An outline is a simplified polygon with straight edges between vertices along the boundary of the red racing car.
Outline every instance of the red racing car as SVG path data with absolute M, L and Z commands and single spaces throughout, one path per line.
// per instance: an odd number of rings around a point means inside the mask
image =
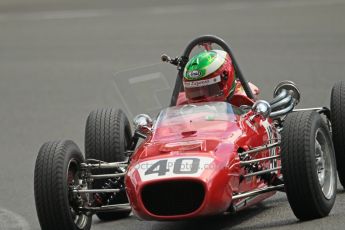
M 330 109 L 324 107 L 316 108 L 294 109 L 300 100 L 300 92 L 292 81 L 283 81 L 274 89 L 274 99 L 270 102 L 256 99 L 259 93 L 258 88 L 245 80 L 230 48 L 222 39 L 214 36 L 202 36 L 191 41 L 181 57 L 173 58 L 163 55 L 162 60 L 178 66 L 178 73 L 170 107 L 161 111 L 155 119 L 141 113 L 134 118 L 134 133 L 124 111 L 115 109 L 102 109 L 91 112 L 87 120 L 85 135 L 85 158 L 75 143 L 69 140 L 47 142 L 41 147 L 36 161 L 34 183 L 36 209 L 42 230 L 80 229 L 86 230 L 91 228 L 91 218 L 94 213 L 102 220 L 113 220 L 127 216 L 132 212 L 142 220 L 179 220 L 235 212 L 255 204 L 273 195 L 278 191 L 286 193 L 291 207 L 297 218 L 301 220 L 308 220 L 327 216 L 334 205 L 337 186 L 337 171 L 342 185 L 345 186 L 345 134 L 345 82 L 336 83 L 332 90 Z M 214 101 L 187 103 L 182 81 L 184 68 L 190 58 L 190 54 L 195 47 L 202 47 L 206 50 L 211 50 L 214 45 L 220 46 L 231 58 L 236 78 L 234 91 L 230 101 Z

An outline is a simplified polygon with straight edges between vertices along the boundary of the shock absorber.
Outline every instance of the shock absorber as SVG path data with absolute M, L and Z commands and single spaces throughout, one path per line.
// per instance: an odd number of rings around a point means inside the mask
M 118 178 L 108 179 L 104 184 L 101 189 L 120 189 L 120 191 L 115 193 L 95 193 L 94 196 L 94 201 L 96 206 L 110 205 L 125 202 L 127 198 L 126 196 L 124 183 L 122 178 Z

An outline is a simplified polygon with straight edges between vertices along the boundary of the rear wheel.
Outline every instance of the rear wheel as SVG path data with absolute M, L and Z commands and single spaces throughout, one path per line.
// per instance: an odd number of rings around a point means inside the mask
M 87 216 L 76 209 L 80 206 L 73 205 L 73 201 L 69 193 L 69 187 L 75 185 L 79 182 L 79 164 L 85 161 L 77 145 L 70 140 L 63 141 L 48 142 L 43 145 L 40 150 L 36 160 L 34 180 L 34 191 L 36 208 L 40 224 L 43 230 L 59 230 L 63 229 L 80 230 L 89 230 L 91 226 L 91 216 Z
M 328 215 L 334 205 L 336 194 L 336 164 L 333 146 L 329 130 L 319 114 L 315 112 L 307 111 L 302 112 L 297 112 L 289 114 L 284 122 L 282 136 L 282 171 L 284 180 L 285 188 L 290 205 L 296 217 L 301 220 L 309 220 L 323 217 Z
M 85 132 L 85 154 L 87 159 L 94 159 L 109 162 L 115 162 L 124 161 L 127 159 L 126 152 L 131 140 L 131 130 L 129 122 L 126 116 L 122 110 L 110 109 L 98 109 L 90 113 L 87 120 Z M 123 190 L 113 196 L 111 200 L 107 201 L 106 205 L 119 204 L 128 203 L 128 199 L 124 190 L 124 187 L 123 178 L 118 178 L 115 180 L 110 182 L 104 179 L 95 180 L 92 188 L 99 189 L 110 184 L 116 184 L 117 188 L 122 188 Z M 99 218 L 99 219 L 107 221 L 126 217 L 130 214 L 131 210 L 121 210 L 123 211 L 111 212 L 100 212 L 96 214 Z M 98 169 L 91 172 L 94 174 L 108 174 L 115 173 L 113 169 Z
M 332 89 L 331 98 L 331 115 L 332 131 L 334 147 L 336 156 L 337 166 L 338 173 L 339 179 L 343 187 L 345 188 L 345 82 L 341 81 L 335 84 Z

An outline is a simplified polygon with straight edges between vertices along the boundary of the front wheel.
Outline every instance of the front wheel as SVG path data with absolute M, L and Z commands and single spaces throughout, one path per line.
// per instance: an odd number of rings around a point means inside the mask
M 91 227 L 91 217 L 79 212 L 73 205 L 73 201 L 70 199 L 69 188 L 79 182 L 79 168 L 84 159 L 79 149 L 75 143 L 66 139 L 65 141 L 60 141 L 48 142 L 43 145 L 39 151 L 35 166 L 34 179 L 34 193 L 37 213 L 42 230 L 59 230 L 63 229 L 76 230 L 89 230 Z
M 335 150 L 337 165 L 339 179 L 343 187 L 345 188 L 345 81 L 340 81 L 335 84 L 332 89 L 331 98 L 331 119 L 333 139 L 334 146 Z
M 111 109 L 99 109 L 91 112 L 88 117 L 85 132 L 85 154 L 87 159 L 94 159 L 109 162 L 114 162 L 125 161 L 127 157 L 126 155 L 132 136 L 129 122 L 127 117 L 122 110 L 115 109 L 109 108 Z M 131 209 L 127 210 L 112 212 L 99 212 L 95 214 L 99 217 L 99 219 L 106 221 L 115 220 L 129 216 Z M 113 199 L 105 199 L 104 205 L 124 204 L 129 202 L 125 191 L 122 191 L 113 196 Z M 93 181 L 93 189 L 99 189 L 103 188 L 108 183 L 109 185 L 109 180 L 101 179 Z M 101 174 L 108 174 L 115 173 L 113 169 L 96 169 L 91 172 L 96 175 Z M 116 178 L 116 188 L 125 188 L 123 178 Z
M 297 218 L 301 220 L 309 220 L 323 217 L 328 215 L 332 208 L 335 201 L 337 184 L 336 175 L 336 163 L 334 150 L 330 134 L 327 126 L 318 113 L 309 111 L 290 113 L 283 124 L 282 141 L 282 159 L 282 172 L 285 186 L 285 190 L 292 210 Z

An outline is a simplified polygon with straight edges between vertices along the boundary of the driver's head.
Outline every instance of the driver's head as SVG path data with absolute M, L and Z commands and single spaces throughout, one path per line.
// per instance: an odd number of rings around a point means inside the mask
M 211 50 L 209 51 L 204 51 L 191 58 L 186 65 L 183 74 L 183 82 L 184 88 L 188 102 L 220 101 L 225 101 L 233 92 L 235 88 L 235 72 L 229 54 L 221 50 Z

